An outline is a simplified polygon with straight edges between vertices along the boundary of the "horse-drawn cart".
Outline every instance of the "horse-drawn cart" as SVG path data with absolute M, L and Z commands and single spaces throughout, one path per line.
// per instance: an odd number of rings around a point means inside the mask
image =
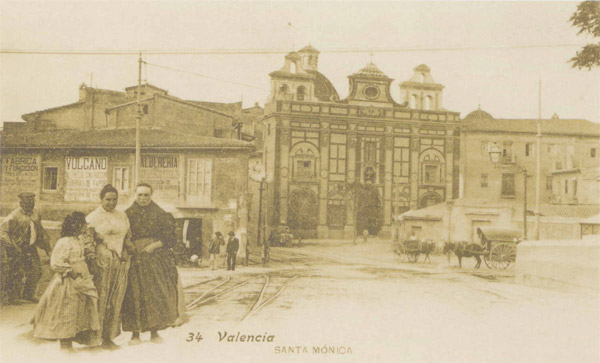
M 462 257 L 474 257 L 477 262 L 474 268 L 479 268 L 481 264 L 481 256 L 489 269 L 507 269 L 516 262 L 516 247 L 520 240 L 521 232 L 517 230 L 502 228 L 478 228 L 477 233 L 481 243 L 457 242 L 450 242 L 445 244 L 443 252 L 444 254 L 452 252 L 456 255 L 459 261 L 459 266 L 462 267 Z
M 394 247 L 394 253 L 401 257 L 401 258 L 405 257 L 409 262 L 413 263 L 417 262 L 421 254 L 425 254 L 425 261 L 430 260 L 429 256 L 435 248 L 435 243 L 428 240 L 420 241 L 416 239 L 409 239 L 402 242 L 396 243 Z
M 480 239 L 481 243 L 486 249 L 488 253 L 483 255 L 486 266 L 492 269 L 506 269 L 516 262 L 516 255 L 517 245 L 520 241 L 521 233 L 519 230 L 495 228 L 478 228 L 477 232 Z

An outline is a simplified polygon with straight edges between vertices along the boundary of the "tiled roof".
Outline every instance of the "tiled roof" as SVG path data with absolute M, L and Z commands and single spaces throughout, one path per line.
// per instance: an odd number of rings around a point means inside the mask
M 319 51 L 311 45 L 310 44 L 306 46 L 299 50 L 299 52 L 308 52 L 319 53 Z
M 488 131 L 511 132 L 537 133 L 537 119 L 499 119 L 477 119 L 465 120 L 464 124 L 466 131 Z M 596 123 L 582 119 L 545 119 L 541 120 L 541 134 L 562 134 L 579 135 L 600 136 L 600 123 Z
M 357 72 L 352 75 L 353 76 L 359 76 L 377 78 L 387 79 L 390 78 L 386 76 L 374 63 L 371 62 Z
M 465 122 L 466 121 L 475 120 L 492 120 L 494 119 L 491 114 L 479 108 L 479 109 L 476 110 L 471 112 L 464 117 Z
M 569 218 L 584 219 L 600 214 L 600 205 L 563 205 L 542 204 L 540 207 L 540 216 L 552 216 Z
M 308 72 L 314 76 L 313 82 L 314 86 L 314 91 L 315 95 L 319 101 L 328 102 L 330 101 L 332 96 L 334 97 L 334 100 L 339 100 L 339 95 L 336 90 L 332 83 L 321 73 L 317 71 L 309 71 Z
M 135 148 L 135 129 L 114 129 L 110 130 L 91 130 L 87 131 L 73 130 L 60 130 L 36 133 L 22 133 L 2 134 L 1 149 L 11 148 L 26 149 L 60 149 L 71 148 L 94 149 L 130 149 Z M 251 143 L 240 140 L 227 138 L 220 138 L 190 134 L 178 134 L 160 130 L 142 129 L 140 133 L 140 141 L 143 148 L 166 148 L 203 149 L 226 148 L 253 149 L 254 147 Z

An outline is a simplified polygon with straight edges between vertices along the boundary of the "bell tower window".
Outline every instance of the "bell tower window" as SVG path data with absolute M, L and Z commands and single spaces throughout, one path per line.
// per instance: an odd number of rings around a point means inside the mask
M 304 101 L 305 99 L 306 90 L 304 86 L 299 86 L 297 89 L 297 100 L 300 101 Z

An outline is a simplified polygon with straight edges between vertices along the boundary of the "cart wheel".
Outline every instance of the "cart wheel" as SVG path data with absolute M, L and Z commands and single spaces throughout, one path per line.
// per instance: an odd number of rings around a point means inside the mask
M 401 260 L 401 261 L 403 260 L 405 255 L 405 251 L 404 246 L 400 243 L 398 243 L 394 248 L 394 252 Z
M 486 266 L 490 269 L 495 268 L 492 266 L 492 262 L 490 258 L 490 254 L 488 253 L 483 255 L 484 261 Z
M 418 262 L 417 261 L 419 257 L 419 252 L 412 252 L 414 253 L 409 253 L 407 254 L 408 260 L 412 263 Z
M 490 253 L 490 257 L 492 265 L 495 269 L 507 269 L 511 264 L 515 262 L 516 256 L 516 251 L 515 247 L 507 244 L 501 244 L 494 247 Z

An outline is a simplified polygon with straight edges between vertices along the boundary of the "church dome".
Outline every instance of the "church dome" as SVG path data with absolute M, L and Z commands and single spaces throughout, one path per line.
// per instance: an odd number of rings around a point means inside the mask
M 371 62 L 357 72 L 352 75 L 355 76 L 359 76 L 375 78 L 381 78 L 385 79 L 389 78 L 373 63 Z
M 471 112 L 464 117 L 463 120 L 469 121 L 484 120 L 494 120 L 493 116 L 487 112 L 479 108 L 476 110 Z
M 320 101 L 325 102 L 335 100 L 335 101 L 339 100 L 339 96 L 335 88 L 329 79 L 319 72 L 310 70 L 306 71 L 314 76 L 313 80 L 315 97 Z

